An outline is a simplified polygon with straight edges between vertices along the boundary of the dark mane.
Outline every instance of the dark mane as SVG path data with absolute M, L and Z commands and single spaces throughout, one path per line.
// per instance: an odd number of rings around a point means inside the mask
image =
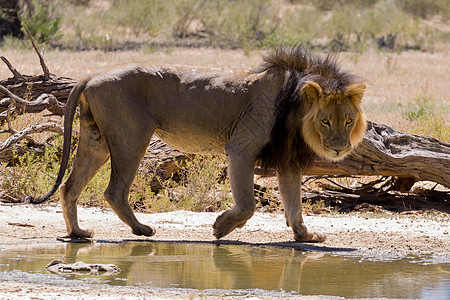
M 324 56 L 312 55 L 302 44 L 292 47 L 280 46 L 269 54 L 263 57 L 264 63 L 254 71 L 258 73 L 264 72 L 276 68 L 298 73 L 309 78 L 305 80 L 318 80 L 323 89 L 337 92 L 352 83 L 364 81 L 360 77 L 341 70 L 341 67 L 338 60 L 338 55 L 334 53 L 330 53 Z
M 310 168 L 316 155 L 304 140 L 302 133 L 302 118 L 304 114 L 304 102 L 300 91 L 306 81 L 314 81 L 322 87 L 324 94 L 342 93 L 349 84 L 363 81 L 361 78 L 341 70 L 336 54 L 329 54 L 323 57 L 312 55 L 301 44 L 293 47 L 279 47 L 271 53 L 263 58 L 264 62 L 255 72 L 259 73 L 275 69 L 281 69 L 286 71 L 287 77 L 286 83 L 279 93 L 276 99 L 277 115 L 275 123 L 271 133 L 271 141 L 259 152 L 258 161 L 262 168 L 286 169 L 301 171 Z

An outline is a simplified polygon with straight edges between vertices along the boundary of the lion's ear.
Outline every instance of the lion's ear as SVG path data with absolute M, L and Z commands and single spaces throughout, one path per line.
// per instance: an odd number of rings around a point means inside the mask
M 306 98 L 310 101 L 312 102 L 320 100 L 323 94 L 322 89 L 318 83 L 311 81 L 307 81 L 304 87 L 302 87 L 301 92 L 306 95 Z
M 357 84 L 352 84 L 347 87 L 345 91 L 345 95 L 349 97 L 356 103 L 360 103 L 361 101 L 366 88 L 366 85 L 363 83 L 355 83 Z

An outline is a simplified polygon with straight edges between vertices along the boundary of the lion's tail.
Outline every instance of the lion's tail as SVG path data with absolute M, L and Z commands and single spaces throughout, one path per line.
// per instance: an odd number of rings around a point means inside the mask
M 30 196 L 25 196 L 25 202 L 36 204 L 42 203 L 48 200 L 58 189 L 64 177 L 65 173 L 70 157 L 71 143 L 73 122 L 75 113 L 78 103 L 80 95 L 85 88 L 90 78 L 86 78 L 86 79 L 77 83 L 70 93 L 65 107 L 64 114 L 64 133 L 63 150 L 62 159 L 58 175 L 55 182 L 53 186 L 47 194 L 41 197 L 37 198 Z

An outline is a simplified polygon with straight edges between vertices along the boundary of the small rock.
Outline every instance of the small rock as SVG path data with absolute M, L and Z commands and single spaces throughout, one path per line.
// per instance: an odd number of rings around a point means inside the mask
M 65 262 L 59 259 L 55 259 L 46 266 L 47 270 L 53 273 L 59 274 L 74 273 L 79 273 L 96 274 L 103 273 L 108 274 L 113 273 L 117 273 L 121 272 L 120 268 L 112 264 L 87 264 L 81 261 L 76 262 L 72 264 L 65 263 Z

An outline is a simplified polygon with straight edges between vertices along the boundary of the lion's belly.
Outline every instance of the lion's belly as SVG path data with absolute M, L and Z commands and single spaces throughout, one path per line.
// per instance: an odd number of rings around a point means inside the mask
M 225 154 L 225 150 L 226 140 L 218 136 L 212 136 L 203 134 L 199 134 L 195 135 L 187 132 L 173 133 L 162 130 L 156 130 L 155 135 L 172 147 L 186 153 L 199 154 Z

